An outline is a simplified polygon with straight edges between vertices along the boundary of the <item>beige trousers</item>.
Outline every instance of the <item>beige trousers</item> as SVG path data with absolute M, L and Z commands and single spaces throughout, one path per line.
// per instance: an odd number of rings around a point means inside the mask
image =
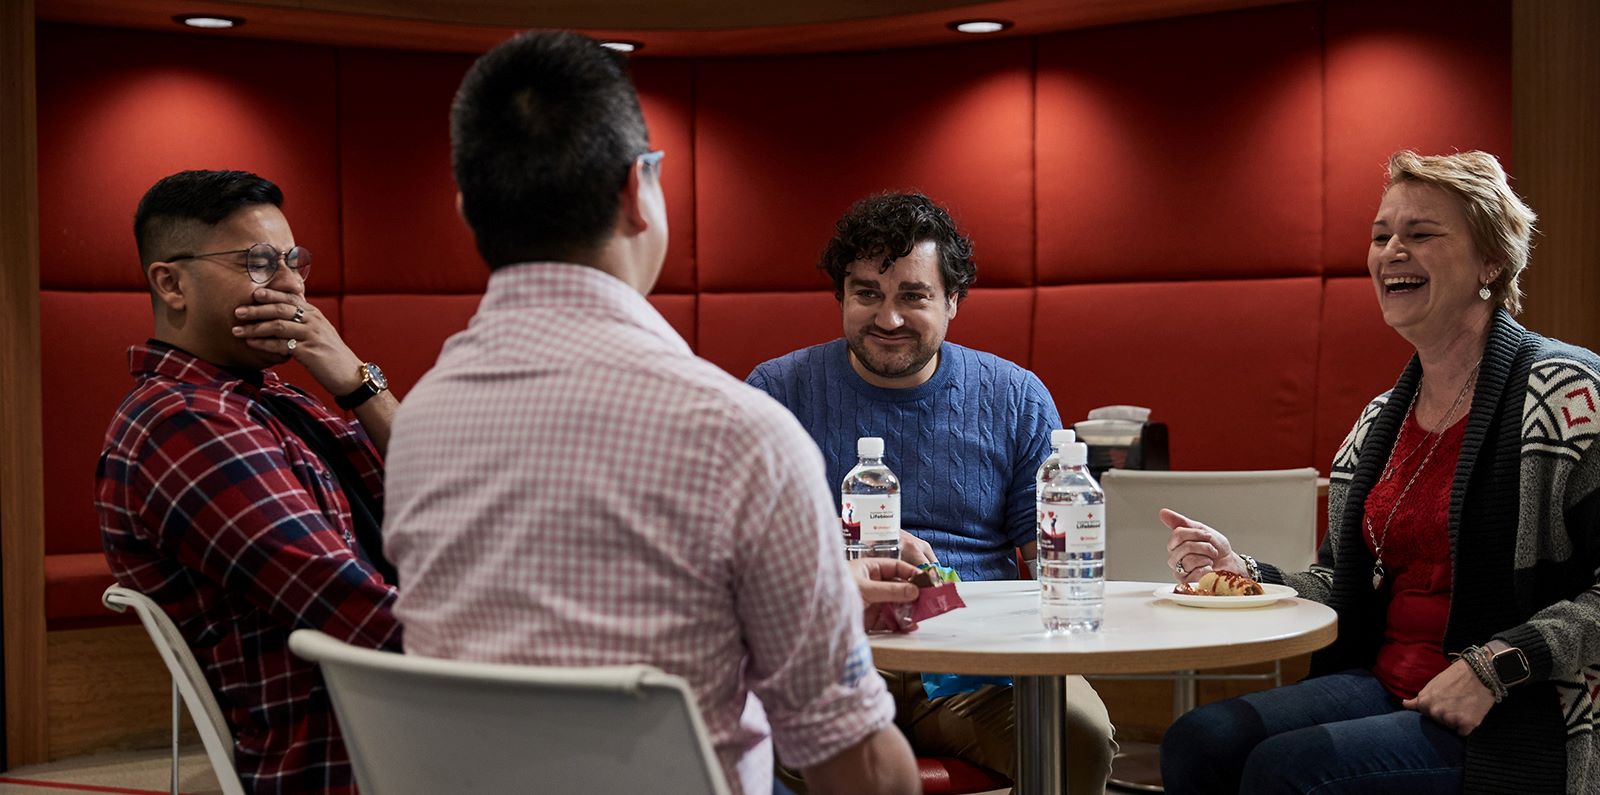
M 987 685 L 976 691 L 928 701 L 919 674 L 881 671 L 897 703 L 897 722 L 919 756 L 951 756 L 1001 772 L 1014 780 L 1016 772 L 1016 733 L 1012 688 L 1000 685 Z M 1098 795 L 1103 794 L 1117 748 L 1107 710 L 1099 696 L 1081 676 L 1069 676 L 1065 678 L 1065 712 L 1067 728 L 1067 782 L 1071 795 Z

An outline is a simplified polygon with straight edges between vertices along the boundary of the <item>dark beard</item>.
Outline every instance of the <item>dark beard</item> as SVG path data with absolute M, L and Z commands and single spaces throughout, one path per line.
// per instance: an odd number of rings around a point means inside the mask
M 869 372 L 882 378 L 892 379 L 902 378 L 920 372 L 938 352 L 938 346 L 928 347 L 919 344 L 910 351 L 908 365 L 894 370 L 884 370 L 870 357 L 865 344 L 866 332 L 862 332 L 852 339 L 847 340 L 847 345 L 856 360 Z

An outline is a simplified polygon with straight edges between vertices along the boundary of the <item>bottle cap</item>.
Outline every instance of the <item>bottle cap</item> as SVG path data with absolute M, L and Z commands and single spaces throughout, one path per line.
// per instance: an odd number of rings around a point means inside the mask
M 1081 466 L 1086 464 L 1088 455 L 1086 443 L 1080 442 L 1073 442 L 1063 446 L 1061 453 L 1061 463 L 1063 467 Z
M 1055 429 L 1050 432 L 1050 443 L 1052 448 L 1058 450 L 1065 445 L 1073 443 L 1076 439 L 1075 431 L 1071 429 Z
M 880 437 L 862 437 L 858 439 L 857 451 L 860 458 L 882 458 L 884 450 L 884 440 Z

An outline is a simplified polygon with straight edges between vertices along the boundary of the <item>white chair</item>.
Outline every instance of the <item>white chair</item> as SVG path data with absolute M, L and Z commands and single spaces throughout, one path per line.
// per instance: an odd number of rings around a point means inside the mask
M 1314 560 L 1316 539 L 1316 469 L 1305 468 L 1282 470 L 1236 471 L 1168 471 L 1108 470 L 1102 484 L 1106 493 L 1107 579 L 1165 581 L 1174 577 L 1166 562 L 1166 544 L 1171 533 L 1158 518 L 1160 508 L 1169 508 L 1223 532 L 1234 549 L 1291 572 L 1302 571 Z
M 1236 471 L 1181 471 L 1107 470 L 1101 481 L 1106 494 L 1106 575 L 1109 580 L 1175 581 L 1167 562 L 1166 545 L 1171 532 L 1159 519 L 1160 508 L 1169 508 L 1223 532 L 1234 549 L 1292 572 L 1304 570 L 1315 558 L 1317 470 L 1310 468 L 1282 470 Z M 1267 681 L 1275 686 L 1282 684 L 1281 665 L 1275 661 L 1271 674 L 1199 674 L 1188 670 L 1173 674 L 1173 715 L 1178 716 L 1196 707 L 1198 679 Z M 1162 788 L 1147 782 L 1115 781 L 1124 788 L 1158 792 Z M 1167 678 L 1159 675 L 1119 675 L 1094 678 L 1123 679 Z
M 289 637 L 292 652 L 321 665 L 361 791 L 386 795 L 539 792 L 584 793 L 640 792 L 724 795 L 729 792 L 691 691 L 684 680 L 644 665 L 583 668 L 537 667 L 443 660 L 357 648 L 313 630 L 298 630 Z
M 158 605 L 141 593 L 116 585 L 107 588 L 102 597 L 103 604 L 109 609 L 120 613 L 132 608 L 145 628 L 172 677 L 172 741 L 171 794 L 179 794 L 179 762 L 180 698 L 187 707 L 198 732 L 224 795 L 245 795 L 233 762 L 233 737 L 208 682 L 176 626 Z

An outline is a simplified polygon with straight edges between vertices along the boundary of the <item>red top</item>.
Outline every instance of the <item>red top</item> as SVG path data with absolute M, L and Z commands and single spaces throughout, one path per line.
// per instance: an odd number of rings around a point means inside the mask
M 1384 587 L 1390 591 L 1385 634 L 1372 672 L 1394 697 L 1411 698 L 1449 664 L 1441 649 L 1449 611 L 1452 586 L 1452 558 L 1448 528 L 1449 498 L 1465 430 L 1465 416 L 1438 436 L 1426 432 L 1410 414 L 1395 442 L 1390 463 L 1394 470 L 1374 485 L 1365 502 L 1363 533 L 1368 551 L 1376 554 L 1373 535 L 1383 540 Z M 1391 509 L 1426 457 L 1427 463 L 1400 503 L 1385 536 L 1384 526 Z M 1438 446 L 1429 458 L 1429 449 L 1437 440 Z

